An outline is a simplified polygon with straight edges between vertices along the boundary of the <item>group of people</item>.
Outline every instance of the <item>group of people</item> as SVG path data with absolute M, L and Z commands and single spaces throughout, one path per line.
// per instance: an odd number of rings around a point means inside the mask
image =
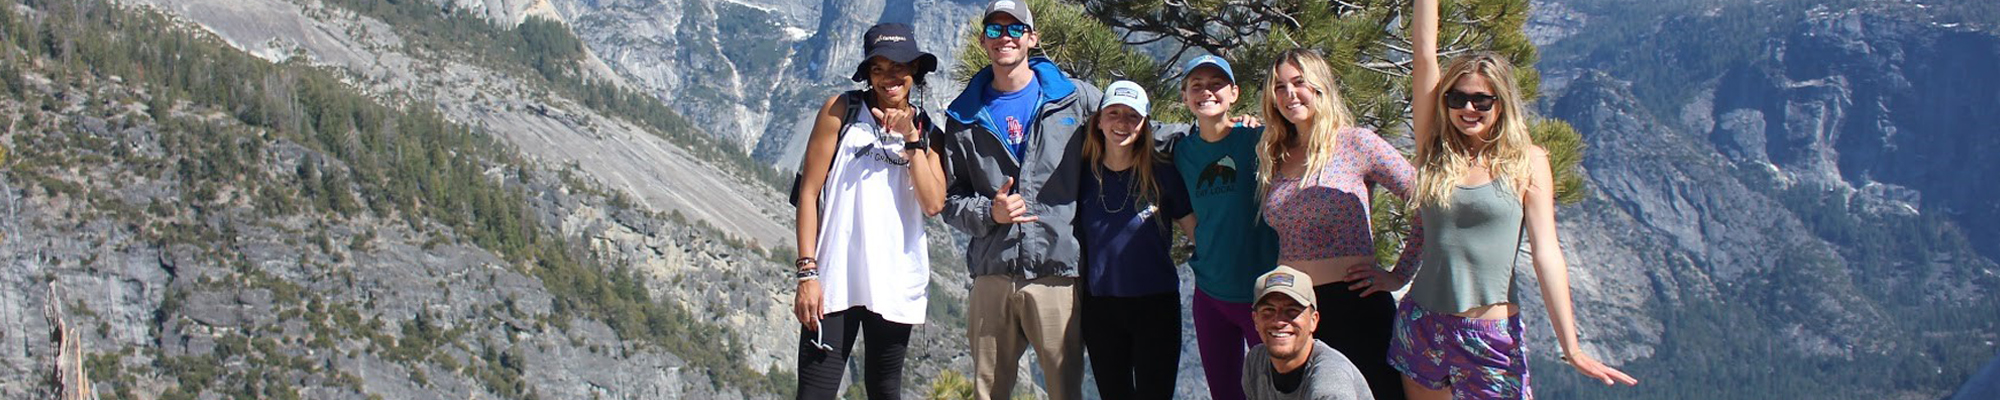
M 1532 144 L 1512 65 L 1495 53 L 1466 54 L 1439 68 L 1437 0 L 1417 0 L 1413 23 L 1415 159 L 1409 159 L 1349 115 L 1328 61 L 1309 49 L 1285 51 L 1268 67 L 1260 90 L 1261 118 L 1228 116 L 1241 93 L 1232 65 L 1218 56 L 1199 56 L 1184 65 L 1180 97 L 1197 121 L 1169 126 L 1149 120 L 1149 95 L 1139 84 L 1119 80 L 1100 90 L 1033 52 L 1041 38 L 1024 0 L 995 0 L 986 6 L 978 43 L 992 65 L 980 70 L 935 121 L 913 98 L 937 67 L 937 58 L 918 49 L 908 24 L 879 24 L 863 35 L 864 55 L 852 78 L 867 88 L 831 97 L 818 112 L 797 184 L 799 399 L 834 399 L 855 340 L 866 341 L 861 382 L 872 399 L 900 397 L 904 354 L 914 325 L 923 323 L 930 272 L 923 220 L 934 215 L 971 237 L 965 256 L 973 280 L 966 317 L 978 399 L 1011 398 L 1023 352 L 1033 348 L 1051 399 L 1081 399 L 1086 351 L 1102 398 L 1175 398 L 1183 319 L 1172 249 L 1176 227 L 1193 243 L 1191 311 L 1201 364 L 1214 399 L 1355 399 L 1530 398 L 1527 363 L 1513 275 L 1518 245 L 1525 237 L 1565 362 L 1593 379 L 1631 385 L 1636 379 L 1596 361 L 1578 348 L 1563 258 L 1557 244 L 1553 180 L 1546 151 Z M 1414 212 L 1396 266 L 1376 265 L 1370 207 L 1376 186 L 1407 200 Z M 1409 287 L 1400 302 L 1390 293 Z

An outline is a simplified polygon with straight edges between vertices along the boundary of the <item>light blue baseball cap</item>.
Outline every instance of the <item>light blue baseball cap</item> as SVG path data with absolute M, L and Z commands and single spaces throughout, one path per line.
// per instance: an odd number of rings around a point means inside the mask
M 1236 82 L 1233 70 L 1228 62 L 1222 58 L 1214 55 L 1203 55 L 1193 59 L 1186 63 L 1183 69 L 1183 74 L 1189 74 L 1198 68 L 1205 66 L 1214 66 L 1221 70 L 1224 74 L 1232 83 Z

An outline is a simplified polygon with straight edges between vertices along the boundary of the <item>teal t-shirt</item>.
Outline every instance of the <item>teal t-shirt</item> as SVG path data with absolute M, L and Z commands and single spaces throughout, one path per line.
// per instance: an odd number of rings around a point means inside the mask
M 1217 142 L 1210 142 L 1200 137 L 1198 130 L 1178 139 L 1173 151 L 1174 164 L 1183 179 L 1197 222 L 1195 233 L 1196 250 L 1189 262 L 1195 276 L 1197 288 L 1216 300 L 1237 303 L 1250 303 L 1253 299 L 1254 278 L 1275 268 L 1278 251 L 1275 231 L 1259 217 L 1260 204 L 1257 198 L 1258 161 L 1256 149 L 1264 129 L 1236 127 L 1228 136 Z

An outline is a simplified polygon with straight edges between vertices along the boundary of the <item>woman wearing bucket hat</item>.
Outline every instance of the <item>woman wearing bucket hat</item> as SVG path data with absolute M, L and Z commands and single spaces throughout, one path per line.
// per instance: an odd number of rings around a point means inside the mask
M 924 86 L 926 74 L 936 69 L 936 57 L 919 50 L 907 24 L 878 24 L 864 34 L 864 56 L 852 79 L 866 84 L 866 88 L 831 97 L 819 111 L 801 167 L 802 172 L 797 191 L 798 288 L 794 312 L 802 324 L 798 372 L 799 399 L 834 399 L 856 336 L 866 336 L 865 388 L 871 399 L 900 398 L 904 353 L 914 325 L 924 323 L 929 273 L 924 218 L 943 209 L 945 180 L 932 139 L 940 130 L 910 97 Z

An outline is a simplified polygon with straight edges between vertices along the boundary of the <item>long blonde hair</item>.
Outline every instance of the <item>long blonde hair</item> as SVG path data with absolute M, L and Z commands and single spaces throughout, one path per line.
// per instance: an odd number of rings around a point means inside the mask
M 1431 98 L 1420 100 L 1435 102 L 1433 141 L 1416 149 L 1417 185 L 1411 204 L 1415 207 L 1434 206 L 1447 209 L 1453 191 L 1466 174 L 1475 158 L 1483 155 L 1489 161 L 1494 179 L 1509 179 L 1516 199 L 1522 194 L 1529 182 L 1527 151 L 1533 144 L 1528 122 L 1530 116 L 1522 101 L 1511 63 L 1501 55 L 1489 51 L 1460 56 L 1452 60 L 1442 74 L 1443 79 Z M 1477 74 L 1488 81 L 1496 97 L 1496 124 L 1488 130 L 1494 139 L 1485 140 L 1463 133 L 1451 120 L 1444 100 L 1445 94 L 1456 82 L 1471 74 Z
M 1259 197 L 1268 194 L 1273 180 L 1280 172 L 1279 167 L 1300 129 L 1284 117 L 1279 104 L 1282 100 L 1276 90 L 1279 68 L 1287 64 L 1298 68 L 1307 85 L 1319 95 L 1309 106 L 1313 111 L 1309 135 L 1299 144 L 1306 147 L 1305 169 L 1300 177 L 1301 181 L 1313 179 L 1332 160 L 1340 130 L 1355 125 L 1354 119 L 1345 104 L 1328 62 L 1315 52 L 1305 48 L 1296 48 L 1280 54 L 1269 68 L 1261 99 L 1262 116 L 1267 127 L 1258 148 L 1259 169 L 1258 173 Z
M 1137 139 L 1133 144 L 1134 148 L 1129 154 L 1129 161 L 1133 164 L 1132 192 L 1128 198 L 1132 201 L 1132 205 L 1158 204 L 1162 191 L 1154 176 L 1154 162 L 1164 159 L 1154 148 L 1153 128 L 1151 123 L 1142 123 Z M 1100 122 L 1108 113 L 1100 110 L 1089 117 L 1084 127 L 1086 134 L 1082 150 L 1088 169 L 1099 183 L 1100 190 L 1103 190 L 1103 161 L 1107 155 L 1107 144 L 1099 130 Z

